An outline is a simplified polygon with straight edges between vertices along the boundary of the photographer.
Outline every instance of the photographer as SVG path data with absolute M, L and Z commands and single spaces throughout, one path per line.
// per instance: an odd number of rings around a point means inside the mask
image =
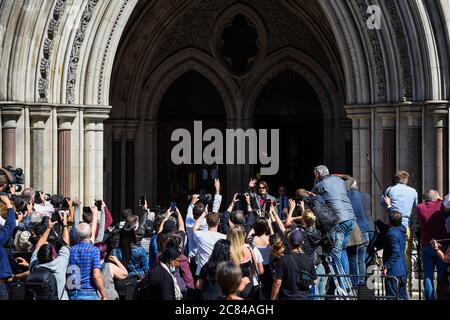
M 65 289 L 66 279 L 66 273 L 69 262 L 70 252 L 68 245 L 69 241 L 68 220 L 68 213 L 66 210 L 61 218 L 63 231 L 63 235 L 62 239 L 65 244 L 60 249 L 56 258 L 52 257 L 55 250 L 54 246 L 48 242 L 48 240 L 50 233 L 54 233 L 54 227 L 58 222 L 49 221 L 46 230 L 37 243 L 31 258 L 30 266 L 31 276 L 37 269 L 43 269 L 52 273 L 56 279 L 57 287 L 57 296 L 59 300 L 68 300 L 68 296 Z M 42 295 L 42 290 L 38 290 L 39 291 Z
M 188 257 L 190 261 L 191 269 L 194 275 L 197 268 L 197 263 L 196 259 L 197 255 L 197 246 L 193 231 L 193 227 L 196 222 L 205 210 L 206 206 L 205 201 L 200 201 L 200 194 L 194 194 L 188 207 L 187 212 L 185 225 L 186 227 L 186 232 L 188 239 L 188 244 L 189 252 Z M 214 187 L 215 191 L 213 203 L 213 212 L 218 212 L 220 208 L 222 197 L 220 193 L 220 189 L 221 185 L 219 179 L 214 179 Z M 204 219 L 198 227 L 198 231 L 203 231 L 208 229 L 208 225 Z
M 1 203 L 5 205 L 7 209 L 7 213 L 6 222 L 4 226 L 0 231 L 0 300 L 8 300 L 9 298 L 7 286 L 6 284 L 8 279 L 12 276 L 12 272 L 8 257 L 4 245 L 9 240 L 16 225 L 15 219 L 15 215 L 13 207 L 9 199 L 6 195 L 2 195 L 0 198 Z M 0 185 L 3 189 L 4 182 L 7 180 L 2 180 L 4 181 L 0 181 Z
M 51 217 L 54 212 L 54 208 L 52 204 L 48 201 L 51 199 L 47 199 L 47 197 L 44 193 L 40 191 L 36 191 L 35 193 L 34 200 L 34 211 L 38 212 L 42 218 L 46 216 Z
M 233 211 L 237 203 L 240 201 L 238 192 L 233 197 L 232 201 L 227 209 L 223 214 L 220 220 L 219 231 L 224 234 L 227 234 L 229 229 L 235 225 L 241 225 L 245 230 L 248 235 L 253 226 L 255 220 L 255 216 L 250 204 L 250 195 L 247 193 L 243 195 L 245 199 L 247 207 L 247 217 L 242 210 L 237 210 Z

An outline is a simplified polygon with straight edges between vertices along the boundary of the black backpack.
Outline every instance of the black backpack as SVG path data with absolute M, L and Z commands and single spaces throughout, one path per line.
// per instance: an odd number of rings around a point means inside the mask
M 41 268 L 37 267 L 26 279 L 25 282 L 25 286 L 27 293 L 28 297 L 33 300 L 59 300 L 58 295 L 57 282 L 53 272 L 45 268 Z
M 322 235 L 327 234 L 337 224 L 339 219 L 337 215 L 324 203 L 322 203 L 318 198 L 313 198 L 310 205 L 316 217 L 317 229 L 321 231 Z
M 300 271 L 297 276 L 296 283 L 300 291 L 306 291 L 310 288 L 308 287 L 313 284 L 314 279 L 313 275 L 309 272 L 305 270 L 300 270 Z
M 312 197 L 309 204 L 311 209 L 314 213 L 316 217 L 316 222 L 317 228 L 321 233 L 321 240 L 320 245 L 326 250 L 332 249 L 334 242 L 331 236 L 330 231 L 338 224 L 339 218 L 327 205 L 315 197 Z

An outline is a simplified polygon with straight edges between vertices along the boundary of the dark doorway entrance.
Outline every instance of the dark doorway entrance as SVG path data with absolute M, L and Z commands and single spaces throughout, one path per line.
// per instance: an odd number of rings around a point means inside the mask
M 178 142 L 171 142 L 171 133 L 178 128 L 187 129 L 191 134 L 193 144 L 194 133 L 193 129 L 194 121 L 202 121 L 203 132 L 209 128 L 215 128 L 224 131 L 226 117 L 222 98 L 211 82 L 199 73 L 193 70 L 185 73 L 174 82 L 166 92 L 162 100 L 158 116 L 158 160 L 157 199 L 159 205 L 168 206 L 171 201 L 176 201 L 179 208 L 186 208 L 188 201 L 188 196 L 201 190 L 207 193 L 214 194 L 213 185 L 216 176 L 225 184 L 226 173 L 224 165 L 199 165 L 189 164 L 175 165 L 171 159 L 171 150 Z M 194 151 L 191 149 L 193 164 Z M 203 144 L 204 147 L 208 142 Z
M 266 85 L 257 101 L 254 116 L 256 128 L 280 129 L 280 164 L 278 174 L 273 176 L 266 176 L 260 177 L 268 182 L 271 188 L 271 194 L 277 196 L 278 185 L 284 185 L 287 189 L 289 195 L 293 195 L 296 189 L 300 187 L 311 189 L 313 185 L 313 168 L 324 161 L 324 144 L 323 115 L 320 102 L 315 92 L 308 82 L 292 70 L 287 70 L 274 78 Z M 254 166 L 255 176 L 259 171 L 259 167 Z

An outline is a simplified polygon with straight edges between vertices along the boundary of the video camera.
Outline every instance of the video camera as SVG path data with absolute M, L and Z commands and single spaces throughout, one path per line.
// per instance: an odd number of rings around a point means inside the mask
M 6 166 L 8 167 L 0 168 L 0 175 L 4 176 L 6 180 L 6 184 L 4 185 L 3 192 L 5 194 L 11 194 L 11 189 L 14 185 L 15 187 L 16 192 L 21 192 L 22 190 L 22 186 L 25 182 L 25 178 L 24 174 L 23 169 L 19 168 L 14 169 L 12 166 Z
M 201 193 L 200 192 L 198 201 L 199 201 L 205 204 L 205 205 L 210 203 L 211 202 L 213 198 L 211 194 L 205 193 Z M 192 195 L 190 195 L 189 197 L 188 195 L 188 200 L 190 200 L 192 199 Z

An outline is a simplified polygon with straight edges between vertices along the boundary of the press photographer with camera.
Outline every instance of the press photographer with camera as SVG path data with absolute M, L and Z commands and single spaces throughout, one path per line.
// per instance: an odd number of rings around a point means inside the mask
M 58 221 L 48 221 L 46 230 L 37 243 L 30 262 L 30 276 L 26 279 L 27 290 L 31 292 L 36 300 L 40 300 L 44 299 L 59 300 L 68 300 L 68 296 L 65 288 L 66 280 L 66 273 L 69 262 L 70 252 L 68 245 L 70 241 L 69 236 L 68 215 L 68 211 L 61 212 L 57 213 L 63 216 L 61 217 L 62 225 L 62 239 L 64 242 L 59 251 L 54 259 L 54 255 L 56 248 L 48 242 L 49 235 L 55 232 L 53 227 L 59 223 Z M 47 283 L 53 281 L 53 277 L 56 282 L 56 290 L 52 291 L 52 286 L 46 286 Z
M 8 300 L 9 298 L 7 283 L 8 279 L 12 276 L 12 272 L 7 253 L 4 247 L 5 243 L 9 241 L 13 231 L 16 226 L 15 213 L 11 202 L 7 195 L 0 195 L 0 202 L 6 207 L 7 211 L 6 221 L 4 226 L 0 231 L 0 300 Z M 6 179 L 2 179 L 0 174 L 0 190 L 4 190 L 3 188 L 6 183 Z
M 195 278 L 198 265 L 197 250 L 198 252 L 196 240 L 194 236 L 193 227 L 196 222 L 205 210 L 211 196 L 212 195 L 206 195 L 194 194 L 191 198 L 191 202 L 188 207 L 187 210 L 185 225 L 186 232 L 188 239 L 188 246 L 189 252 L 188 256 L 191 270 Z M 221 185 L 219 179 L 214 179 L 214 186 L 215 192 L 212 205 L 213 212 L 217 212 L 219 211 L 222 199 L 222 195 L 220 193 L 220 189 Z M 202 220 L 198 228 L 198 231 L 203 231 L 208 230 L 208 226 L 206 220 Z
M 34 211 L 35 211 L 40 214 L 41 218 L 46 216 L 51 217 L 54 212 L 54 208 L 52 204 L 50 202 L 50 197 L 43 192 L 41 191 L 37 191 L 35 192 L 34 201 Z
M 229 229 L 235 225 L 241 225 L 245 229 L 246 233 L 249 233 L 253 226 L 254 222 L 256 218 L 251 206 L 250 197 L 248 193 L 243 194 L 235 193 L 231 202 L 227 209 L 222 215 L 220 220 L 219 231 L 224 234 L 227 234 Z M 244 199 L 247 209 L 247 215 L 241 210 L 234 210 L 237 204 Z

